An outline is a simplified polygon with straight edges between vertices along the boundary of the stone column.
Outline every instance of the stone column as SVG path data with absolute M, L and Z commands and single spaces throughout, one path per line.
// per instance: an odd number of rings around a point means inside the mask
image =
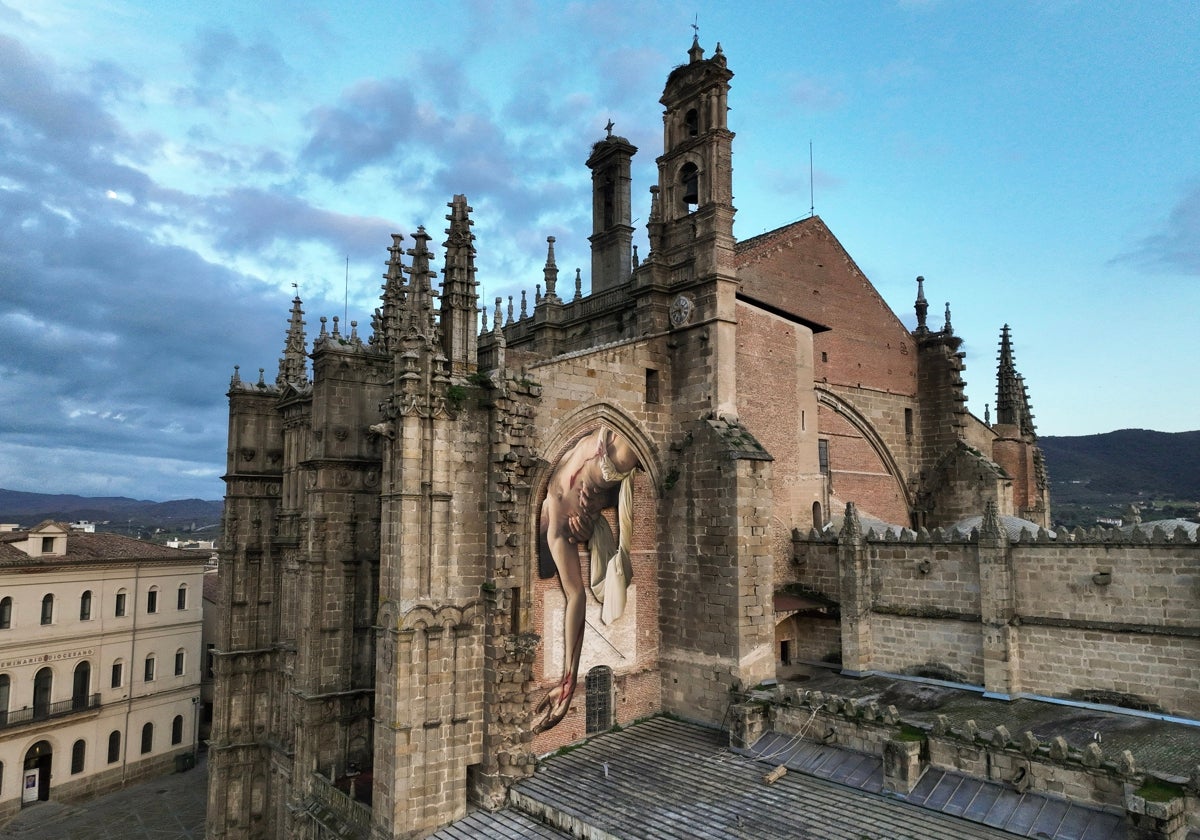
M 979 533 L 977 552 L 980 580 L 980 604 L 985 696 L 1007 699 L 1020 690 L 1017 629 L 1010 623 L 1015 615 L 1014 578 L 1012 551 L 1007 535 L 1000 525 L 995 502 L 989 499 Z
M 860 677 L 870 670 L 873 657 L 871 625 L 872 596 L 870 562 L 855 505 L 849 502 L 846 507 L 845 520 L 838 542 L 839 594 L 841 613 L 842 660 L 844 674 Z

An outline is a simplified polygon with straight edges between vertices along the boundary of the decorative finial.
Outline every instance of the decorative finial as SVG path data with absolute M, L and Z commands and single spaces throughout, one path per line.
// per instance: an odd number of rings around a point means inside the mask
M 508 297 L 506 325 L 511 325 L 514 321 L 514 309 L 513 296 L 509 295 Z
M 917 276 L 918 289 L 917 296 L 915 303 L 915 309 L 917 317 L 917 332 L 923 334 L 928 332 L 927 323 L 927 319 L 928 303 L 925 297 L 923 286 L 924 280 L 924 276 Z
M 608 139 L 609 137 L 610 139 L 613 135 L 614 124 L 610 117 L 605 127 Z
M 333 323 L 332 333 L 332 337 L 336 338 L 340 338 L 339 325 L 339 316 L 334 315 L 332 319 Z
M 985 404 L 985 425 L 991 427 L 990 408 L 990 404 Z
M 582 297 L 582 291 L 581 270 L 577 266 L 575 276 L 575 285 L 574 300 L 580 300 Z
M 948 300 L 945 304 L 945 318 L 944 333 L 947 335 L 953 335 L 953 330 L 951 322 L 951 312 Z
M 523 288 L 521 292 L 520 319 L 523 320 L 527 318 L 527 299 L 526 292 Z
M 495 299 L 495 310 L 493 320 L 493 330 L 499 330 L 501 326 L 501 311 L 503 299 L 499 295 Z
M 546 298 L 553 301 L 557 298 L 556 292 L 557 268 L 555 259 L 554 244 L 556 240 L 554 236 L 547 236 L 548 247 L 547 258 L 544 270 L 544 278 L 546 285 Z
M 633 243 L 632 249 L 631 266 L 631 270 L 636 270 L 639 264 L 638 249 L 638 245 Z

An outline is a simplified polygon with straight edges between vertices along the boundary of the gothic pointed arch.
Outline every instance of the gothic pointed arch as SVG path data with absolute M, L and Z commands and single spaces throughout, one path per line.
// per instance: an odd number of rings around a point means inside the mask
M 865 440 L 895 482 L 898 492 L 909 512 L 913 511 L 913 498 L 899 463 L 881 436 L 867 418 L 857 409 L 828 388 L 817 385 L 815 388 L 818 404 L 823 405 L 835 412 L 849 423 Z

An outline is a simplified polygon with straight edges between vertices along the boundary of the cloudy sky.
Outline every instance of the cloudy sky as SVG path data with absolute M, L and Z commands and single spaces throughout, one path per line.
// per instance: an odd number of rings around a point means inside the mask
M 1076 435 L 1133 427 L 1178 431 L 1200 428 L 1197 310 L 1200 305 L 1200 18 L 1194 2 L 977 2 L 902 0 L 869 3 L 581 2 L 165 2 L 117 0 L 0 0 L 0 488 L 158 499 L 222 496 L 227 386 L 235 363 L 245 376 L 275 376 L 294 282 L 305 302 L 310 337 L 324 314 L 370 322 L 392 233 L 427 225 L 440 243 L 447 200 L 461 191 L 475 208 L 479 277 L 487 298 L 530 290 L 541 278 L 546 236 L 555 235 L 559 268 L 588 267 L 589 181 L 583 162 L 608 119 L 639 148 L 633 191 L 640 238 L 662 132 L 659 99 L 668 70 L 685 60 L 695 19 L 708 52 L 720 41 L 735 75 L 731 98 L 738 236 L 744 239 L 809 214 L 809 141 L 816 210 L 910 326 L 915 276 L 922 273 L 936 312 L 949 300 L 956 331 L 966 339 L 968 394 L 976 415 L 994 400 L 995 348 L 1001 325 L 1009 322 L 1042 434 Z

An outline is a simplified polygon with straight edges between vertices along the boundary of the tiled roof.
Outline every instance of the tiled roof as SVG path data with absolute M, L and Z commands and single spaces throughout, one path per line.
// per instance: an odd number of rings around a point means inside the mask
M 33 558 L 14 546 L 10 539 L 0 542 L 0 566 L 20 566 L 41 567 L 110 562 L 153 561 L 159 562 L 169 561 L 191 564 L 203 562 L 203 558 L 193 553 L 116 534 L 72 532 L 67 536 L 67 552 L 63 555 L 45 555 Z M 19 532 L 19 539 L 24 539 L 28 532 Z M 13 536 L 6 533 L 5 538 Z

